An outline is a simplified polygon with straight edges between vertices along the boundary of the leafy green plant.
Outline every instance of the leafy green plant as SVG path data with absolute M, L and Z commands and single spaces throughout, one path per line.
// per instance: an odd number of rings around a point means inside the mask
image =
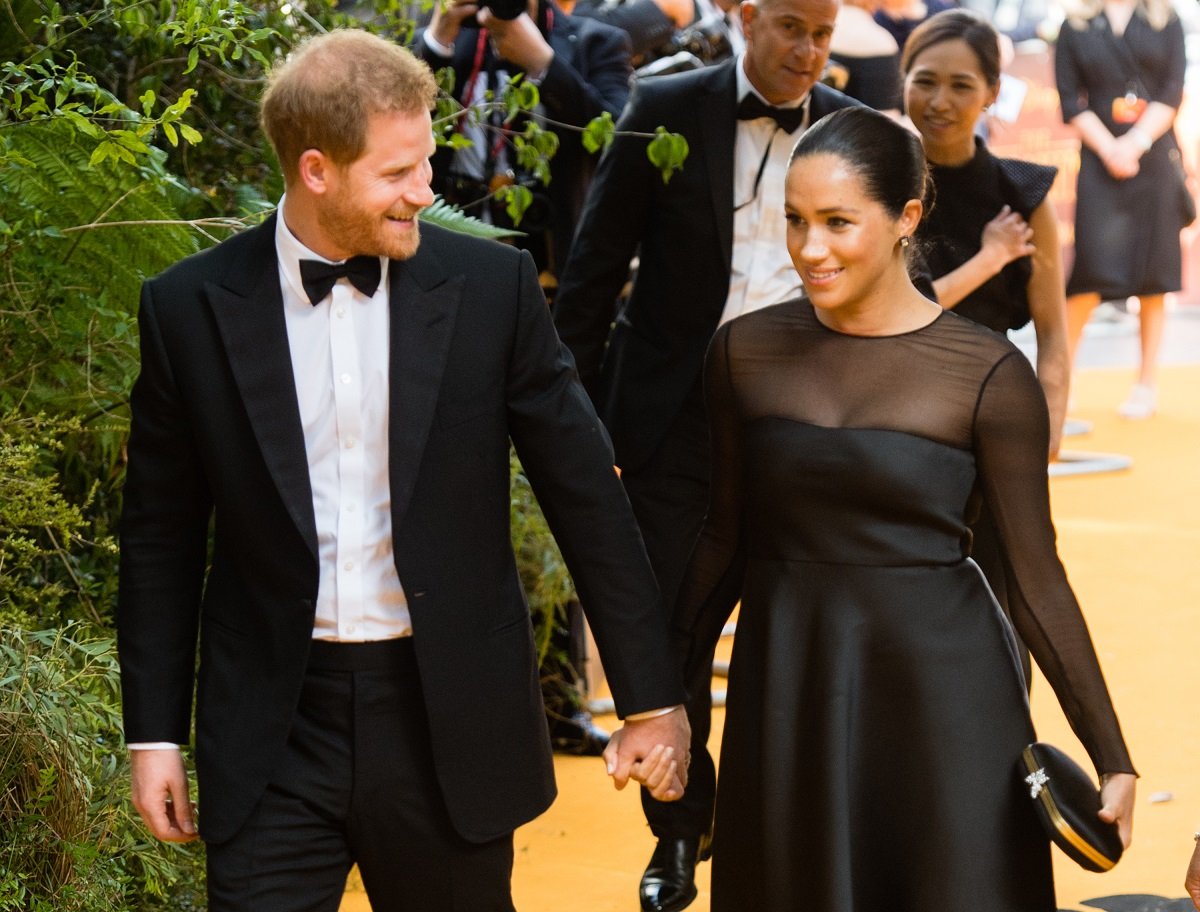
M 109 560 L 116 554 L 111 541 L 97 542 L 87 539 L 88 526 L 84 511 L 87 504 L 78 505 L 64 498 L 54 464 L 55 457 L 63 448 L 63 439 L 79 432 L 77 419 L 49 419 L 44 416 L 16 417 L 10 415 L 0 419 L 0 624 L 33 625 L 40 619 L 59 617 L 80 586 L 64 584 L 79 569 L 78 554 L 96 548 Z M 94 604 L 78 606 L 95 618 L 99 614 Z
M 130 808 L 126 788 L 128 769 L 120 737 L 117 664 L 112 639 L 92 636 L 77 624 L 60 629 L 29 632 L 13 627 L 0 627 L 0 873 L 0 910 L 31 912 L 111 912 L 115 909 L 141 909 L 160 905 L 172 890 L 194 895 L 201 876 L 196 847 L 150 844 Z

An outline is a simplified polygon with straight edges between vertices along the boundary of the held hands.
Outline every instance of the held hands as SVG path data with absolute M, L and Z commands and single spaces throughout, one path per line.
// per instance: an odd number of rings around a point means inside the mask
M 690 761 L 690 726 L 685 713 L 681 707 L 668 714 L 639 721 L 627 721 L 623 727 L 613 734 L 604 755 L 608 772 L 618 790 L 623 789 L 631 778 L 647 787 L 652 797 L 660 801 L 675 801 L 682 797 L 687 783 L 687 768 Z
M 133 805 L 152 834 L 160 840 L 171 842 L 188 842 L 198 838 L 194 818 L 194 807 L 190 800 L 186 773 L 180 751 L 171 749 L 130 750 L 131 770 L 131 793 Z
M 1099 812 L 1100 819 L 1107 823 L 1116 823 L 1123 846 L 1128 849 L 1132 836 L 1132 822 L 1135 795 L 1136 777 L 1128 773 L 1105 774 L 1101 781 L 1101 794 L 1102 808 Z
M 996 274 L 1009 263 L 1021 257 L 1036 253 L 1036 247 L 1032 244 L 1033 230 L 1022 216 L 1005 205 L 996 216 L 984 227 L 981 238 L 981 251 L 992 258 Z

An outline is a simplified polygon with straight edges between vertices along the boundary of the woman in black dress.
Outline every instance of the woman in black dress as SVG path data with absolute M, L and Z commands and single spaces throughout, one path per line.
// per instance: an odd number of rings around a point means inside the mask
M 974 128 L 999 93 L 1001 69 L 999 36 L 985 19 L 967 10 L 948 10 L 929 18 L 912 33 L 902 59 L 906 111 L 920 133 L 936 190 L 936 201 L 918 233 L 918 245 L 941 305 L 1003 334 L 1033 322 L 1037 341 L 1037 374 L 1050 412 L 1050 458 L 1057 456 L 1067 404 L 1070 372 L 1061 255 L 1055 214 L 1048 196 L 1056 175 L 1056 168 L 993 156 Z
M 1101 301 L 1138 297 L 1141 338 L 1141 361 L 1137 382 L 1120 411 L 1126 418 L 1149 418 L 1155 411 L 1156 364 L 1164 325 L 1164 294 L 1181 289 L 1180 231 L 1187 223 L 1187 192 L 1179 176 L 1179 150 L 1172 126 L 1182 98 L 1185 64 L 1183 27 L 1166 0 L 1080 0 L 1078 13 L 1067 18 L 1060 31 L 1055 53 L 1055 72 L 1064 120 L 1078 129 L 1082 143 L 1076 202 L 1074 265 L 1067 285 L 1069 342 L 1072 358 L 1093 309 Z
M 689 642 L 689 670 L 696 674 L 737 598 L 742 602 L 732 664 L 718 788 L 712 888 L 712 912 L 931 912 L 1054 912 L 1050 851 L 1016 769 L 1017 756 L 1034 736 L 1009 627 L 976 565 L 965 556 L 967 522 L 985 499 L 995 516 L 1024 596 L 1015 620 L 1103 778 L 1104 819 L 1115 820 L 1128 841 L 1134 792 L 1133 770 L 1084 621 L 1056 556 L 1045 466 L 1048 431 L 1045 402 L 1028 362 L 1007 340 L 931 303 L 909 280 L 904 248 L 921 220 L 926 177 L 919 140 L 896 122 L 867 108 L 851 108 L 820 120 L 799 141 L 786 180 L 787 245 L 809 296 L 742 316 L 719 329 L 709 349 L 705 382 L 713 445 L 712 502 L 677 604 L 676 628 Z

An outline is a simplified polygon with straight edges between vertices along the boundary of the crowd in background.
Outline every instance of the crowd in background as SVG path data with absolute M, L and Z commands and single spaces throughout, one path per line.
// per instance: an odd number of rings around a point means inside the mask
M 455 0 L 437 8 L 414 40 L 415 51 L 433 66 L 454 69 L 454 98 L 465 107 L 483 101 L 518 73 L 541 89 L 536 117 L 560 138 L 550 184 L 519 167 L 507 138 L 522 125 L 463 116 L 453 129 L 473 141 L 464 147 L 443 148 L 435 159 L 434 189 L 487 220 L 512 225 L 496 191 L 513 182 L 532 188 L 535 200 L 516 243 L 532 251 L 559 330 L 604 421 L 667 606 L 674 602 L 710 500 L 709 436 L 699 368 L 714 331 L 731 319 L 805 293 L 784 247 L 783 178 L 796 136 L 831 111 L 859 102 L 889 116 L 920 136 L 933 185 L 928 213 L 904 247 L 915 286 L 942 306 L 1002 334 L 1032 324 L 1037 341 L 1036 370 L 1050 420 L 1046 459 L 1057 458 L 1067 417 L 1071 366 L 1085 324 L 1097 302 L 1137 300 L 1143 357 L 1138 380 L 1119 412 L 1128 419 L 1147 419 L 1156 412 L 1155 367 L 1163 329 L 1164 295 L 1181 289 L 1180 231 L 1191 219 L 1173 122 L 1182 101 L 1185 67 L 1183 26 L 1164 0 L 1086 0 L 1068 5 L 1021 0 L 864 0 L 803 4 L 805 23 L 835 9 L 833 30 L 807 36 L 821 71 L 788 85 L 787 41 L 806 40 L 767 35 L 764 14 L 727 0 L 529 0 L 510 9 Z M 1063 117 L 1081 136 L 1073 267 L 1064 269 L 1059 220 L 1049 196 L 1059 172 L 1049 165 L 995 156 L 988 150 L 989 119 L 1017 44 L 1031 39 L 1056 44 L 1055 76 Z M 695 681 L 688 710 L 693 732 L 691 783 L 682 803 L 642 802 L 658 844 L 641 882 L 640 901 L 646 912 L 674 912 L 692 901 L 694 866 L 710 852 L 716 771 L 705 747 L 710 726 L 707 687 Z M 618 141 L 602 160 L 581 150 L 575 130 L 606 111 L 624 133 L 650 134 L 659 125 L 686 135 L 692 150 L 670 190 L 644 164 L 644 140 Z M 987 499 L 972 524 L 972 554 L 1005 612 L 1019 623 L 1029 607 Z M 602 750 L 605 735 L 577 712 L 578 735 L 555 743 L 578 753 Z M 744 61 L 735 93 L 728 93 L 729 60 Z M 786 110 L 746 109 L 751 93 Z M 1110 758 L 1106 772 L 1132 770 L 1127 757 Z M 712 643 L 696 664 L 702 677 L 711 660 Z M 741 98 L 736 114 L 719 99 Z M 738 894 L 766 886 L 739 882 Z M 1020 649 L 1027 680 L 1030 653 Z

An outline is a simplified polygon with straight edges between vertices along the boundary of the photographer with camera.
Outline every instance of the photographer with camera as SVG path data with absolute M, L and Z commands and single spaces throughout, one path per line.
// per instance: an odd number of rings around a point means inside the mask
M 416 35 L 414 51 L 435 70 L 447 67 L 454 69 L 454 98 L 468 109 L 485 103 L 489 96 L 498 101 L 508 80 L 518 74 L 539 87 L 540 103 L 534 114 L 548 119 L 541 125 L 558 136 L 559 147 L 550 164 L 553 178 L 547 185 L 518 167 L 508 137 L 524 130 L 523 118 L 504 126 L 504 111 L 464 112 L 455 128 L 473 144 L 461 149 L 440 148 L 433 159 L 434 190 L 470 213 L 500 224 L 511 224 L 495 194 L 507 184 L 522 184 L 532 191 L 535 199 L 517 228 L 527 234 L 516 243 L 532 252 L 549 292 L 565 261 L 597 158 L 584 150 L 578 130 L 605 111 L 619 117 L 628 97 L 631 71 L 628 36 L 619 29 L 563 12 L 552 0 L 452 0 L 447 5 L 436 4 L 429 26 Z

